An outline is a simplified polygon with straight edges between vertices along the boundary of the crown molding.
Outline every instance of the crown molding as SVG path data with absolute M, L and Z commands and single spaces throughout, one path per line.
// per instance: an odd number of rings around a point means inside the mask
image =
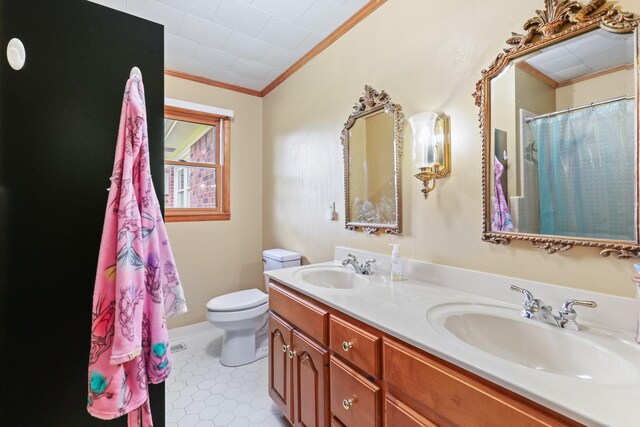
M 165 69 L 164 73 L 167 75 L 196 82 L 229 90 L 239 92 L 258 97 L 262 96 L 260 91 L 255 90 L 231 84 L 198 76 L 169 69 Z

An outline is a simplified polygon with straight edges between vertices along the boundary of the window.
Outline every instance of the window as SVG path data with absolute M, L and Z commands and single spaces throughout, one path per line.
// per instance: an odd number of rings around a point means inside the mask
M 229 184 L 230 168 L 229 118 L 208 113 L 166 105 L 165 110 L 164 137 L 165 149 L 165 214 L 167 222 L 190 221 L 225 220 L 230 219 L 230 188 Z

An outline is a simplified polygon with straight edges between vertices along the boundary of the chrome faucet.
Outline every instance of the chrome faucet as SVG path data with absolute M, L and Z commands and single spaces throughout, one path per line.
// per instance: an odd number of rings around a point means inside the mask
M 558 315 L 554 315 L 551 306 L 544 303 L 542 300 L 534 298 L 533 294 L 526 289 L 511 285 L 510 289 L 524 294 L 523 309 L 520 314 L 523 317 L 571 330 L 580 330 L 580 327 L 576 321 L 577 314 L 573 307 L 576 305 L 592 308 L 597 307 L 597 303 L 593 301 L 587 301 L 571 299 L 565 301 L 562 306 L 558 311 Z
M 342 265 L 346 267 L 347 265 L 351 265 L 353 269 L 356 274 L 368 275 L 372 274 L 371 268 L 371 264 L 375 263 L 377 261 L 374 259 L 370 259 L 366 260 L 363 264 L 359 264 L 357 259 L 353 254 L 348 254 L 348 258 L 342 261 Z

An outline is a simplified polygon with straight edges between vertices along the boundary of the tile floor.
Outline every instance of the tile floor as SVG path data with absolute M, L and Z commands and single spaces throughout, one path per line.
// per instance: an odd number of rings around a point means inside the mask
M 268 396 L 268 359 L 265 358 L 251 364 L 235 368 L 224 367 L 219 362 L 223 333 L 220 329 L 212 330 L 175 341 L 171 344 L 186 343 L 187 349 L 172 354 L 173 369 L 166 383 L 166 427 L 201 427 L 220 426 L 239 427 L 244 426 L 259 427 L 273 427 L 290 426 Z

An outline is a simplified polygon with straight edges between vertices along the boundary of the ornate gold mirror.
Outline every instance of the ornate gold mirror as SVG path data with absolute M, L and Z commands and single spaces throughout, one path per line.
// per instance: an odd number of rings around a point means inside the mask
M 344 165 L 345 209 L 345 228 L 354 231 L 365 231 L 372 234 L 382 230 L 390 234 L 398 234 L 401 230 L 400 169 L 400 162 L 402 143 L 403 114 L 400 106 L 391 102 L 389 95 L 383 91 L 379 92 L 366 85 L 364 93 L 356 104 L 343 129 L 341 139 L 343 147 Z
M 620 10 L 610 1 L 592 0 L 588 4 L 567 0 L 545 0 L 545 9 L 536 11 L 537 16 L 524 23 L 525 35 L 514 34 L 506 41 L 509 45 L 483 73 L 474 95 L 480 110 L 480 124 L 483 141 L 483 240 L 497 244 L 508 244 L 512 240 L 526 240 L 550 253 L 568 250 L 575 246 L 598 247 L 604 257 L 614 253 L 619 258 L 640 257 L 638 210 L 638 56 L 637 51 L 638 17 Z

